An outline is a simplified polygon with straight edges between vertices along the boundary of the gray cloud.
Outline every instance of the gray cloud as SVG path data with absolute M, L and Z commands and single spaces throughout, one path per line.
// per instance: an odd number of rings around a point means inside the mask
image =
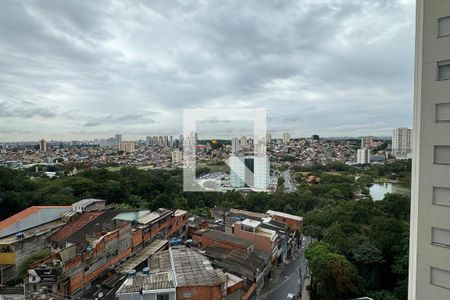
M 19 2 L 6 1 L 1 4 L 0 19 L 0 122 L 7 122 L 16 129 L 14 134 L 0 133 L 0 140 L 35 138 L 35 133 L 27 133 L 26 128 L 30 128 L 48 138 L 81 138 L 112 134 L 119 131 L 128 135 L 181 134 L 181 109 L 193 107 L 265 107 L 269 115 L 268 128 L 275 134 L 288 130 L 295 136 L 317 133 L 324 135 L 390 134 L 390 127 L 411 125 L 412 114 L 414 7 L 414 0 L 294 0 L 278 1 L 266 0 L 240 1 L 139 1 L 131 5 L 124 1 L 99 2 L 83 1 L 28 0 Z M 382 127 L 358 125 L 383 123 Z

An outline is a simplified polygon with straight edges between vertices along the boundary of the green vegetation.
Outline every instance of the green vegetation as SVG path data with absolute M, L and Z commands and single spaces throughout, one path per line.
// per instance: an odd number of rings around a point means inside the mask
M 311 294 L 314 300 L 348 299 L 357 296 L 370 296 L 377 300 L 406 299 L 407 279 L 409 216 L 409 197 L 390 193 L 383 201 L 359 200 L 359 194 L 368 195 L 368 186 L 376 180 L 385 179 L 409 182 L 411 166 L 408 160 L 381 165 L 376 165 L 363 168 L 333 162 L 327 165 L 296 169 L 295 177 L 300 186 L 296 193 L 251 193 L 244 195 L 237 192 L 215 193 L 182 192 L 182 174 L 180 170 L 140 170 L 136 168 L 122 168 L 114 172 L 104 169 L 87 169 L 73 176 L 64 176 L 52 179 L 46 178 L 30 178 L 30 171 L 15 171 L 0 167 L 0 220 L 32 205 L 47 205 L 70 204 L 80 199 L 89 197 L 106 199 L 108 203 L 115 203 L 121 207 L 140 207 L 154 209 L 159 207 L 187 209 L 198 215 L 208 216 L 208 209 L 217 205 L 261 212 L 272 209 L 304 217 L 304 234 L 316 240 L 306 251 L 312 277 Z M 304 178 L 310 175 L 320 176 L 320 183 L 307 185 Z

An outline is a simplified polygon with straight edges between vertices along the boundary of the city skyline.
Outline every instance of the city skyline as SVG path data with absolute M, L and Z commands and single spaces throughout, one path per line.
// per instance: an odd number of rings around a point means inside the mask
M 211 2 L 174 5 L 163 2 L 141 3 L 131 6 L 119 1 L 108 5 L 92 2 L 5 2 L 0 17 L 2 32 L 0 39 L 4 49 L 0 60 L 2 85 L 0 89 L 0 141 L 34 140 L 38 138 L 61 140 L 85 139 L 122 132 L 132 138 L 154 134 L 175 135 L 181 131 L 181 112 L 183 108 L 212 107 L 240 108 L 261 107 L 268 110 L 268 131 L 276 134 L 288 131 L 294 136 L 310 136 L 315 133 L 326 136 L 390 135 L 392 128 L 412 126 L 414 0 L 386 1 L 313 1 L 273 3 L 247 2 L 244 6 L 240 1 L 223 3 L 219 7 Z

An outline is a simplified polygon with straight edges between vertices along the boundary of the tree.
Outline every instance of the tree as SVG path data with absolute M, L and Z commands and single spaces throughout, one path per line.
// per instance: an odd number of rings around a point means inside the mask
M 332 252 L 329 245 L 321 242 L 317 242 L 310 245 L 306 251 L 304 256 L 308 259 L 311 275 L 311 287 L 313 299 L 334 300 L 347 299 L 358 296 L 360 293 L 360 284 L 356 269 L 345 257 L 336 253 Z

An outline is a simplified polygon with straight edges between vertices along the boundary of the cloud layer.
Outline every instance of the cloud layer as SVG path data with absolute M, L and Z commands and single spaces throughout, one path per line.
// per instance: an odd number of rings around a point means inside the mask
M 264 107 L 269 112 L 268 129 L 274 136 L 288 130 L 294 136 L 305 136 L 315 133 L 326 136 L 389 135 L 392 128 L 412 125 L 414 19 L 414 0 L 343 0 L 165 1 L 40 1 L 5 1 L 0 4 L 0 86 L 0 140 L 63 139 L 102 137 L 119 132 L 128 137 L 141 137 L 158 134 L 181 134 L 181 109 L 197 107 Z

